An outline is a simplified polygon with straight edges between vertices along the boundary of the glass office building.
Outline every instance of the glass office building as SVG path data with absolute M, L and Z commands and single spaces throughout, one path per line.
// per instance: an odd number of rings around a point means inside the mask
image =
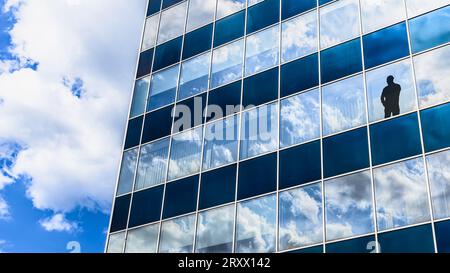
M 107 244 L 107 252 L 227 252 L 317 252 L 450 252 L 450 0 L 168 0 L 150 0 L 146 14 L 133 94 Z

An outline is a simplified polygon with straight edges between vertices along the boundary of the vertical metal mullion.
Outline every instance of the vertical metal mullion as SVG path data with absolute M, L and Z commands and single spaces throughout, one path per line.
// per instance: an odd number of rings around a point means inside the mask
M 281 136 L 280 138 L 281 130 L 280 128 L 281 124 L 281 73 L 282 37 L 282 1 L 284 0 L 280 0 L 279 7 L 279 20 L 278 33 L 279 37 L 278 52 L 278 66 L 277 64 L 278 72 L 278 85 L 277 116 L 277 163 L 276 200 L 276 212 L 275 235 L 275 252 L 279 252 L 279 233 L 280 235 L 279 226 L 279 222 L 280 214 L 279 207 L 280 209 L 279 200 L 279 192 L 280 186 L 279 188 L 280 174 L 280 144 Z

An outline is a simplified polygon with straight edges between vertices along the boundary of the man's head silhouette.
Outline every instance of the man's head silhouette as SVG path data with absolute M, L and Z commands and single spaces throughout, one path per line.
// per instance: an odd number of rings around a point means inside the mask
M 387 77 L 387 82 L 390 86 L 391 85 L 394 83 L 394 76 L 391 75 Z

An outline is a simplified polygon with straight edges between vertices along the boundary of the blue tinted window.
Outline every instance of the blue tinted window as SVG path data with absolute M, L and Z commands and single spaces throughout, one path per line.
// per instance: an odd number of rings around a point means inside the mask
M 148 6 L 147 12 L 147 16 L 149 16 L 160 11 L 161 5 L 162 0 L 150 0 Z
M 213 24 L 208 25 L 201 28 L 186 34 L 183 47 L 183 59 L 185 59 L 196 55 L 202 52 L 209 50 L 211 47 L 212 34 Z
M 168 218 L 188 213 L 196 210 L 197 197 L 198 191 L 198 181 L 199 177 L 197 175 L 174 182 L 167 183 L 166 187 L 164 203 L 163 218 Z
M 349 132 L 327 138 L 323 140 L 324 166 L 324 171 L 325 177 L 329 177 L 365 168 L 369 166 L 368 140 L 366 127 Z
M 128 124 L 128 128 L 127 130 L 124 149 L 126 149 L 139 145 L 140 138 L 141 134 L 143 118 L 142 116 L 138 117 L 130 120 Z
M 283 0 L 282 3 L 282 18 L 283 20 L 290 17 L 316 7 L 317 5 L 317 1 L 315 0 L 304 0 L 300 1 L 296 0 Z
M 113 232 L 124 229 L 127 227 L 128 215 L 131 196 L 132 195 L 125 195 L 127 196 L 123 196 L 116 198 L 114 206 L 112 219 L 111 222 L 110 232 Z
M 182 43 L 182 37 L 180 37 L 175 39 L 161 45 L 156 48 L 155 53 L 155 58 L 153 68 L 154 71 L 156 71 L 175 63 L 179 62 L 180 60 L 181 49 Z
M 139 61 L 138 66 L 136 78 L 139 78 L 148 74 L 150 74 L 152 65 L 153 55 L 153 49 L 149 49 L 141 53 L 139 57 Z
M 183 131 L 204 123 L 204 119 L 202 114 L 206 106 L 206 98 L 207 94 L 205 92 L 204 94 L 197 96 L 191 98 L 178 103 L 177 104 L 175 112 L 173 131 L 175 133 Z M 201 109 L 195 109 L 200 105 Z M 197 112 L 200 110 L 201 112 Z
M 443 22 L 448 22 L 448 18 L 450 17 L 450 6 L 413 19 L 409 21 L 410 27 L 410 31 L 412 50 L 415 53 L 421 51 L 446 43 L 450 41 L 450 24 Z
M 435 107 L 421 112 L 421 116 L 422 126 L 424 141 L 426 152 L 428 152 L 448 147 L 450 146 L 450 104 L 446 104 L 441 106 Z
M 265 27 L 273 24 L 279 21 L 279 16 L 280 0 L 264 0 L 264 1 L 253 6 L 248 8 L 247 23 L 247 32 L 248 34 L 256 31 Z
M 208 114 L 207 121 L 212 120 L 217 118 L 221 118 L 223 116 L 227 116 L 235 113 L 236 106 L 240 105 L 241 101 L 241 89 L 242 83 L 243 82 L 239 81 L 216 89 L 209 92 L 208 104 L 209 106 L 214 105 L 220 108 L 221 112 L 221 115 L 217 116 L 217 113 L 213 113 L 208 110 Z M 227 112 L 227 105 L 230 109 Z M 229 106 L 233 106 L 232 108 Z
M 319 5 L 322 5 L 332 1 L 334 0 L 319 0 Z
M 172 123 L 172 108 L 174 107 L 170 106 L 165 108 L 152 112 L 146 115 L 142 139 L 142 144 L 165 136 L 170 135 L 171 131 Z
M 322 51 L 321 56 L 321 74 L 323 83 L 329 82 L 358 72 L 362 70 L 361 46 L 359 38 L 345 43 L 326 50 Z
M 214 41 L 214 48 L 228 42 L 236 39 L 244 35 L 245 25 L 245 11 L 241 11 L 233 15 L 227 17 L 216 22 L 215 28 Z
M 175 100 L 178 82 L 179 74 L 179 65 L 176 65 L 153 74 L 151 78 L 150 88 L 149 93 L 147 104 L 147 111 L 151 111 L 174 102 Z
M 146 101 L 148 94 L 149 89 L 150 77 L 146 77 L 136 81 L 133 93 L 132 103 L 130 113 L 130 117 L 135 117 L 140 115 L 144 113 L 146 106 Z
M 314 54 L 307 57 L 286 64 L 281 67 L 281 97 L 287 96 L 294 93 L 319 85 L 318 66 L 318 54 Z
M 238 199 L 242 199 L 270 192 L 276 190 L 277 178 L 277 153 L 272 154 L 242 162 L 241 161 L 239 169 L 238 188 Z
M 163 9 L 164 9 L 173 5 L 182 1 L 184 0 L 163 0 L 162 10 Z
M 409 48 L 405 22 L 396 25 L 389 27 L 363 37 L 365 65 L 367 69 L 409 55 Z
M 178 100 L 181 100 L 203 92 L 207 91 L 209 82 L 209 73 L 211 60 L 211 56 L 210 52 L 209 52 L 193 58 L 189 60 L 182 63 L 179 83 L 178 96 Z
M 208 172 L 202 174 L 200 190 L 199 209 L 203 209 L 235 201 L 236 175 L 236 165 L 232 165 L 226 167 Z
M 163 186 L 158 186 L 147 190 L 135 192 L 133 196 L 133 200 L 130 213 L 129 227 L 133 227 L 153 222 L 160 220 L 162 203 L 163 191 Z
M 441 222 L 435 223 L 435 229 L 436 237 L 438 252 L 441 253 L 450 253 L 450 221 L 444 221 L 446 222 Z
M 413 156 L 421 153 L 421 146 L 418 123 L 416 114 L 412 114 L 385 122 L 372 125 L 370 130 L 371 138 L 373 164 L 377 165 Z
M 278 67 L 270 70 L 256 75 L 245 79 L 244 81 L 243 104 L 244 107 L 251 105 L 255 105 L 255 106 L 274 100 L 278 98 Z
M 290 251 L 288 253 L 308 254 L 316 254 L 323 253 L 323 246 L 321 245 L 318 246 L 306 248 Z
M 431 225 L 422 225 L 424 226 L 415 227 L 392 232 L 378 234 L 378 239 L 382 254 L 383 253 L 434 253 L 434 246 Z
M 320 141 L 317 141 L 289 149 L 280 152 L 280 179 L 279 184 L 280 189 L 286 188 L 318 180 L 321 178 L 321 169 L 320 146 Z
M 376 241 L 374 235 L 365 237 L 334 243 L 326 245 L 326 253 L 376 253 Z

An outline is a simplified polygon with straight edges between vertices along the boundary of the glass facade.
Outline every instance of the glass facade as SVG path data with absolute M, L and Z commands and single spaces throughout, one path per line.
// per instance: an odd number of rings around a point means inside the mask
M 450 15 L 450 0 L 336 0 L 332 1 L 312 0 L 150 0 L 145 20 L 135 82 L 107 244 L 106 252 L 215 253 L 247 253 L 292 252 L 299 253 L 450 252 L 450 28 L 447 21 Z

